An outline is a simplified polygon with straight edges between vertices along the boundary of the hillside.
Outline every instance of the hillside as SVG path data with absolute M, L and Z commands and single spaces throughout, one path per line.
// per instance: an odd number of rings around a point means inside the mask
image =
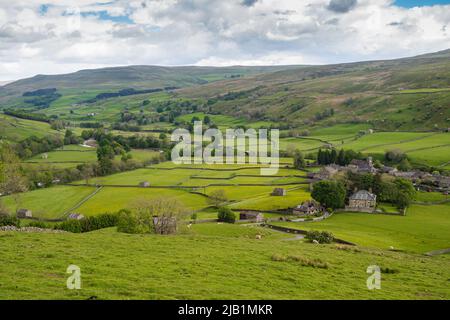
M 58 75 L 37 75 L 31 78 L 24 79 L 9 83 L 0 88 L 0 103 L 7 104 L 19 105 L 24 102 L 20 98 L 24 93 L 41 89 L 56 88 L 63 96 L 77 94 L 81 96 L 91 96 L 104 91 L 108 92 L 127 88 L 142 89 L 148 89 L 166 87 L 182 87 L 202 84 L 230 77 L 238 77 L 265 72 L 283 69 L 287 67 L 240 67 L 240 66 L 220 68 L 212 67 L 172 67 L 150 66 L 127 66 L 122 67 L 82 70 L 74 73 Z
M 48 76 L 40 75 L 27 79 L 17 81 L 0 88 L 0 108 L 12 107 L 25 109 L 29 112 L 37 112 L 72 121 L 92 121 L 115 122 L 120 121 L 120 114 L 124 111 L 142 115 L 152 122 L 169 122 L 169 118 L 198 111 L 208 114 L 226 115 L 235 118 L 237 122 L 259 123 L 266 125 L 283 123 L 285 128 L 310 129 L 327 127 L 340 123 L 365 123 L 378 130 L 387 131 L 421 131 L 440 130 L 450 127 L 450 50 L 402 59 L 316 66 L 244 67 L 240 66 L 220 68 L 208 67 L 177 67 L 133 66 L 80 71 L 72 74 Z M 151 102 L 144 106 L 143 101 Z
M 223 113 L 235 116 L 261 120 L 290 122 L 297 126 L 311 126 L 317 124 L 321 126 L 327 126 L 336 122 L 371 122 L 374 127 L 386 130 L 424 130 L 439 127 L 448 127 L 450 123 L 450 50 L 411 58 L 383 61 L 375 61 L 325 66 L 295 68 L 231 81 L 222 81 L 194 88 L 187 88 L 179 91 L 179 97 L 203 99 L 210 99 L 213 103 L 209 106 L 212 113 Z M 335 111 L 333 115 L 322 114 L 331 108 Z M 229 99 L 230 91 L 237 98 Z

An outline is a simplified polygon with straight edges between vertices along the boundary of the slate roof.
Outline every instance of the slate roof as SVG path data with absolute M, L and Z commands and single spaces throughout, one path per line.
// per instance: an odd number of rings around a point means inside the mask
M 350 197 L 350 200 L 376 200 L 376 195 L 369 192 L 370 191 L 364 190 L 359 190 Z

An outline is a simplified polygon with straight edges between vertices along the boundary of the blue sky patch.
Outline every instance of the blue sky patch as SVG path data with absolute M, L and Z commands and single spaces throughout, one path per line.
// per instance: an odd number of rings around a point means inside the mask
M 83 12 L 80 14 L 84 17 L 91 16 L 97 16 L 101 20 L 107 20 L 112 21 L 118 23 L 128 24 L 132 24 L 133 22 L 129 17 L 125 15 L 119 16 L 113 16 L 109 15 L 107 11 L 103 10 L 104 11 L 99 11 Z
M 395 0 L 395 4 L 402 7 L 410 8 L 419 6 L 423 6 L 442 5 L 450 5 L 450 0 Z

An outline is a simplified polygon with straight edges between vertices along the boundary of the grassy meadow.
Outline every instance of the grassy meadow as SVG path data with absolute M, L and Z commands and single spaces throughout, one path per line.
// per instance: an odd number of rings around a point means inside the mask
M 130 235 L 116 232 L 113 228 L 82 234 L 52 234 L 0 233 L 0 245 L 2 249 L 2 258 L 0 299 L 126 299 L 448 299 L 450 295 L 448 280 L 450 276 L 450 260 L 448 256 L 433 257 L 373 249 L 348 247 L 336 245 L 316 245 L 298 241 L 287 241 L 291 236 L 258 227 L 220 224 L 200 224 L 176 236 Z M 366 286 L 366 268 L 374 263 L 390 273 L 382 273 L 381 290 L 368 290 Z M 67 290 L 66 285 L 66 269 L 71 263 L 81 268 L 81 290 Z M 254 239 L 257 234 L 263 235 L 261 240 Z
M 354 243 L 360 246 L 378 248 L 386 250 L 392 248 L 398 250 L 422 253 L 449 247 L 450 241 L 450 203 L 439 205 L 413 205 L 409 208 L 405 216 L 398 216 L 375 214 L 353 213 L 337 213 L 323 221 L 311 223 L 276 222 L 273 224 L 306 230 L 324 230 L 332 232 L 335 236 Z

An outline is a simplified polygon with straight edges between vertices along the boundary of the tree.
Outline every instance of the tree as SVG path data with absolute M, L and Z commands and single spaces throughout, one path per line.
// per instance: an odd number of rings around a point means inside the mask
M 20 197 L 20 193 L 28 191 L 28 182 L 26 178 L 23 174 L 21 168 L 20 160 L 19 159 L 11 147 L 7 144 L 1 145 L 0 162 L 0 193 L 5 195 L 6 194 L 12 194 L 14 200 L 16 204 L 17 210 L 19 203 Z
M 199 117 L 195 116 L 191 118 L 191 122 L 192 124 L 197 121 L 201 121 L 201 119 Z
M 389 162 L 396 163 L 400 163 L 404 158 L 405 160 L 406 156 L 401 150 L 395 149 L 394 150 L 390 150 L 385 153 L 385 160 Z
M 344 186 L 341 182 L 335 181 L 321 181 L 314 183 L 313 188 L 312 195 L 311 193 L 312 198 L 319 202 L 326 207 L 334 209 L 340 208 L 344 207 L 345 203 L 346 190 Z
M 337 162 L 338 154 L 337 156 L 337 151 L 334 149 L 333 148 L 330 154 L 330 160 L 329 158 L 330 163 L 335 163 Z
M 299 150 L 295 150 L 294 153 L 294 166 L 296 169 L 300 169 L 305 168 L 306 164 L 306 162 L 303 155 Z
M 408 198 L 412 200 L 416 195 L 416 191 L 412 182 L 406 179 L 402 178 L 396 178 L 394 181 L 394 183 L 400 193 L 404 193 Z
M 211 122 L 211 121 L 210 117 L 206 115 L 203 120 L 203 121 L 205 125 L 209 125 Z
M 222 203 L 226 202 L 228 199 L 224 190 L 222 189 L 218 189 L 216 190 L 215 190 L 210 193 L 207 201 L 208 203 L 217 207 Z
M 97 157 L 99 166 L 99 170 L 101 175 L 106 175 L 111 173 L 112 171 L 113 166 L 112 159 L 113 161 L 115 155 L 114 150 L 109 144 L 103 144 L 105 145 L 99 147 L 97 150 Z
M 407 158 L 405 158 L 401 160 L 397 167 L 398 169 L 399 170 L 404 172 L 409 171 L 413 168 L 412 167 Z
M 91 177 L 94 175 L 94 171 L 91 165 L 90 164 L 86 164 L 82 167 L 81 172 L 82 176 L 85 181 L 86 185 L 88 185 Z
M 236 216 L 234 212 L 230 209 L 226 207 L 220 207 L 218 213 L 218 220 L 222 222 L 233 223 L 235 222 L 236 218 Z
M 342 148 L 339 152 L 337 159 L 337 164 L 342 165 L 340 166 L 345 166 L 346 164 L 345 157 L 345 153 L 343 149 Z
M 369 173 L 365 174 L 354 173 L 350 171 L 347 172 L 347 177 L 350 183 L 351 190 L 352 189 L 365 190 L 374 189 L 374 184 L 375 176 Z
M 132 206 L 131 210 L 122 211 L 119 216 L 118 227 L 118 231 L 129 233 L 146 233 L 167 234 L 176 233 L 178 224 L 182 221 L 184 216 L 187 214 L 187 210 L 176 199 L 157 198 L 151 200 L 143 199 L 136 201 Z

